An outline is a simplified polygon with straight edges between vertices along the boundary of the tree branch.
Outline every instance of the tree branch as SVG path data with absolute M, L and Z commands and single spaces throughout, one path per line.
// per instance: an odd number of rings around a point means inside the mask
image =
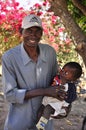
M 86 6 L 84 6 L 81 2 L 81 0 L 72 0 L 73 4 L 79 9 L 80 9 L 82 13 L 86 16 Z

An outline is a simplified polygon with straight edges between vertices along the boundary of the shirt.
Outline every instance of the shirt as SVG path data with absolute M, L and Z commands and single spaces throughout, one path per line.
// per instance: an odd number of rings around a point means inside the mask
M 5 122 L 5 126 L 4 130 L 36 130 L 36 126 L 35 128 L 37 117 L 37 112 L 41 104 L 42 100 L 43 97 L 41 96 L 35 97 L 26 101 L 24 100 L 25 94 L 26 91 L 38 88 L 44 88 L 48 87 L 51 83 L 51 81 L 56 74 L 57 72 L 57 63 L 55 50 L 50 46 L 46 44 L 38 44 L 40 52 L 37 62 L 37 63 L 32 60 L 27 54 L 23 46 L 23 43 L 11 49 L 6 52 L 2 57 L 2 78 L 4 90 L 4 94 L 6 99 L 9 103 L 9 111 Z M 52 126 L 50 125 L 51 123 L 48 124 L 46 130 L 53 130 Z
M 76 88 L 75 83 L 71 82 L 67 82 L 69 83 L 66 83 L 66 87 L 65 85 L 62 86 L 65 86 L 65 91 L 67 91 L 67 98 L 65 100 L 66 102 L 71 104 L 72 102 L 76 100 L 77 96 Z M 60 84 L 61 80 L 60 82 L 60 76 L 58 75 L 56 75 L 54 79 L 57 85 Z M 67 84 L 68 84 L 68 85 L 67 86 Z
M 63 85 L 65 88 L 66 93 L 67 91 L 67 98 L 65 100 L 61 101 L 55 98 L 52 97 L 48 97 L 46 95 L 43 99 L 42 103 L 45 107 L 46 106 L 49 104 L 55 111 L 53 115 L 54 116 L 56 116 L 60 114 L 61 116 L 61 114 L 64 115 L 62 114 L 66 115 L 66 113 L 65 109 L 62 108 L 62 106 L 66 107 L 70 106 L 68 105 L 70 104 L 74 101 L 76 100 L 77 95 L 76 91 L 76 87 L 74 83 L 66 83 Z M 59 83 L 61 83 L 59 75 L 56 75 L 54 78 L 55 83 L 56 81 L 56 85 L 62 85 Z

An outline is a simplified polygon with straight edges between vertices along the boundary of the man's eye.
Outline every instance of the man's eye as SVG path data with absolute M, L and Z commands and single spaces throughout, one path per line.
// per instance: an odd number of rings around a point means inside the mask
M 43 32 L 39 29 L 35 32 L 41 34 Z
M 32 33 L 32 30 L 29 29 L 25 31 L 28 33 Z

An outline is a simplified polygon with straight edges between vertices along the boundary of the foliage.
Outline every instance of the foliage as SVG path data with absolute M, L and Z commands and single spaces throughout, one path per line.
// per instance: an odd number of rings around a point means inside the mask
M 26 13 L 25 12 L 23 8 L 19 8 L 19 3 L 14 0 L 13 1 L 9 0 L 4 0 L 6 1 L 1 0 L 0 3 L 0 20 L 1 18 L 0 23 L 0 54 L 3 54 L 3 52 L 16 45 L 20 40 L 19 28 L 21 25 L 22 17 L 24 17 Z
M 49 44 L 54 47 L 57 53 L 58 58 L 59 62 L 63 64 L 71 59 L 72 60 L 77 60 L 77 55 L 75 51 L 74 52 L 74 47 L 72 43 L 72 40 L 69 33 L 68 35 L 59 17 L 58 16 L 54 16 L 53 12 L 49 12 L 48 10 L 49 6 L 50 6 L 48 2 L 44 2 L 41 4 L 36 4 L 32 7 L 31 7 L 29 11 L 25 11 L 23 8 L 19 7 L 19 3 L 14 0 L 4 0 L 6 1 L 1 0 L 0 3 L 0 19 L 1 17 L 0 26 L 0 52 L 2 56 L 3 52 L 16 45 L 20 43 L 18 42 L 21 42 L 21 37 L 19 33 L 19 29 L 21 26 L 21 22 L 23 17 L 27 14 L 34 13 L 38 15 L 39 15 L 43 22 L 44 33 L 43 37 L 42 42 Z
M 84 16 L 82 12 L 76 7 L 74 6 L 71 0 L 67 0 L 68 5 L 68 9 L 77 23 L 80 27 L 80 29 L 81 27 L 84 32 L 86 35 L 86 16 Z M 86 1 L 84 0 L 80 1 L 82 4 L 86 6 Z

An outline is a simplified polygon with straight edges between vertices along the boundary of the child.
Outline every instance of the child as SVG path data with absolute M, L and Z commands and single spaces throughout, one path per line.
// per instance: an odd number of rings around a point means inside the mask
M 80 78 L 80 77 L 82 73 L 82 69 L 80 65 L 76 62 L 67 62 L 69 63 L 65 64 L 60 72 L 60 73 L 59 77 L 58 74 L 54 79 L 52 86 L 58 85 L 59 88 L 60 86 L 63 87 L 63 86 L 65 87 L 65 91 L 67 91 L 67 99 L 66 97 L 65 101 L 61 101 L 55 98 L 49 97 L 44 97 L 43 100 L 42 105 L 43 103 L 42 107 L 45 107 L 42 109 L 44 109 L 42 113 L 42 115 L 39 121 L 36 126 L 38 130 L 44 130 L 46 125 L 47 124 L 49 119 L 51 118 L 49 117 L 54 117 L 60 114 L 60 115 L 64 115 L 64 117 L 67 113 L 66 114 L 66 109 L 68 106 L 70 104 L 75 100 L 77 96 L 76 91 L 76 87 L 74 82 L 79 78 Z

